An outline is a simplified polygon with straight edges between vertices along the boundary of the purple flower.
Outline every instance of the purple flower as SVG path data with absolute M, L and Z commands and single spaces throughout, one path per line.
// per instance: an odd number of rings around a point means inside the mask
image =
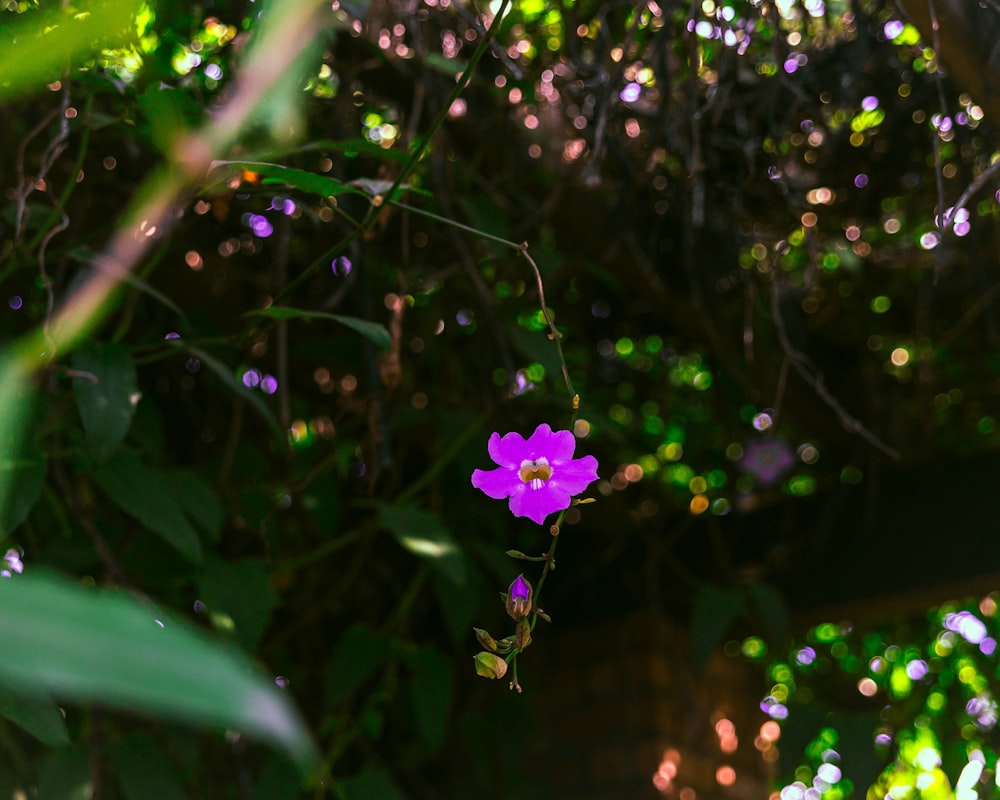
M 570 431 L 552 431 L 548 424 L 541 424 L 527 440 L 514 431 L 502 437 L 494 432 L 491 436 L 488 445 L 489 456 L 500 467 L 492 470 L 474 470 L 471 483 L 493 499 L 510 498 L 509 507 L 514 516 L 528 517 L 538 524 L 544 524 L 545 516 L 569 508 L 573 496 L 578 494 L 597 478 L 597 459 L 590 455 L 574 460 L 575 438 Z
M 532 585 L 524 579 L 523 574 L 519 574 L 517 578 L 510 585 L 506 599 L 506 606 L 508 614 L 515 620 L 523 619 L 531 610 Z

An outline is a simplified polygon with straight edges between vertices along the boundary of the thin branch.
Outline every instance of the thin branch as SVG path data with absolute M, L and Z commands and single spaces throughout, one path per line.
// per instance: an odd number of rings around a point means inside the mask
M 556 328 L 547 308 L 542 277 L 536 264 L 528 252 L 528 246 L 526 242 L 518 247 L 518 252 L 529 264 L 535 274 L 542 312 L 550 331 L 549 338 L 555 344 L 564 380 L 570 395 L 574 411 L 579 407 L 579 397 L 575 391 L 570 378 L 561 343 L 562 333 Z
M 858 435 L 886 455 L 897 460 L 901 457 L 899 451 L 885 443 L 871 431 L 859 420 L 850 414 L 826 386 L 823 375 L 806 355 L 794 347 L 789 339 L 785 323 L 780 311 L 780 286 L 776 281 L 771 288 L 772 315 L 777 335 L 782 348 L 792 365 L 803 379 L 836 414 L 845 430 Z
M 948 214 L 943 215 L 940 229 L 943 234 L 951 229 L 955 221 L 958 211 L 964 208 L 966 204 L 983 186 L 1000 172 L 1000 156 L 967 186 Z
M 953 327 L 946 331 L 937 344 L 938 348 L 948 347 L 963 334 L 988 307 L 1000 297 L 1000 282 L 992 285 L 966 312 Z
M 941 155 L 940 125 L 947 116 L 947 103 L 944 95 L 942 66 L 940 56 L 940 46 L 939 23 L 934 0 L 927 0 L 932 32 L 932 45 L 935 56 L 935 83 L 938 95 L 940 110 L 940 116 L 938 125 L 934 126 L 933 137 L 933 146 L 938 207 L 937 221 L 940 228 L 945 210 L 943 175 Z M 942 251 L 940 247 L 935 250 L 933 284 L 938 284 L 942 262 Z

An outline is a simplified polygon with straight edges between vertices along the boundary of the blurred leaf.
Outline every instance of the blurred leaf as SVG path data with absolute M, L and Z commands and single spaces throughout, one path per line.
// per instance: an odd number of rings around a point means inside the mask
M 86 57 L 103 49 L 121 46 L 136 38 L 134 21 L 141 5 L 139 0 L 80 0 L 71 6 L 57 4 L 44 10 L 17 15 L 4 13 L 0 27 L 0 77 L 0 99 L 4 100 L 27 91 L 44 89 L 45 85 L 70 69 L 78 68 Z
M 160 152 L 169 154 L 179 136 L 199 123 L 204 113 L 202 107 L 197 104 L 190 93 L 161 82 L 157 84 L 150 84 L 138 97 L 139 103 L 148 120 L 150 135 L 153 143 Z
M 454 669 L 452 660 L 433 647 L 424 645 L 417 652 L 410 662 L 414 672 L 410 685 L 410 696 L 416 724 L 423 742 L 430 751 L 437 751 L 443 744 L 450 714 L 453 690 Z
M 346 630 L 334 652 L 328 673 L 327 688 L 327 701 L 331 704 L 336 704 L 353 693 L 379 669 L 389 653 L 389 642 L 387 638 L 373 630 L 364 623 L 357 623 Z
M 250 800 L 295 800 L 302 796 L 301 776 L 293 764 L 279 754 L 271 754 L 264 762 L 254 781 Z
M 85 589 L 57 576 L 36 572 L 0 582 L 0 628 L 3 632 L 3 657 L 0 661 L 0 678 L 27 689 L 42 689 L 75 702 L 97 702 L 114 707 L 168 717 L 188 723 L 237 730 L 280 745 L 302 762 L 317 756 L 298 714 L 282 693 L 239 652 L 223 646 L 196 629 L 124 593 Z
M 7 502 L 0 504 L 0 539 L 14 530 L 24 521 L 41 495 L 46 475 L 46 461 L 43 455 L 36 453 L 32 456 L 26 455 L 20 459 L 10 462 L 0 461 L 0 483 L 7 486 Z
M 200 563 L 202 556 L 201 541 L 171 493 L 168 485 L 161 473 L 144 465 L 134 453 L 120 451 L 107 462 L 96 469 L 92 474 L 93 479 L 111 498 L 119 507 L 146 527 L 161 537 L 189 560 Z
M 171 494 L 188 518 L 198 524 L 209 536 L 212 541 L 217 541 L 220 536 L 225 514 L 221 499 L 209 482 L 190 470 L 172 470 L 161 475 L 168 485 Z
M 278 426 L 273 414 L 259 394 L 248 390 L 239 379 L 235 377 L 233 370 L 217 358 L 200 348 L 196 347 L 187 347 L 182 340 L 173 340 L 178 348 L 186 349 L 190 354 L 196 357 L 210 370 L 231 390 L 239 397 L 249 403 L 255 409 L 274 431 L 278 432 Z
M 746 586 L 746 592 L 752 607 L 759 616 L 776 645 L 783 646 L 787 641 L 789 634 L 789 617 L 787 608 L 781 595 L 774 587 L 764 584 L 753 583 Z
M 338 786 L 346 800 L 398 800 L 406 800 L 404 796 L 392 781 L 387 772 L 377 769 L 369 769 L 353 777 L 340 781 Z
M 38 479 L 38 474 L 17 476 L 9 481 L 10 471 L 25 468 L 27 463 L 21 461 L 22 443 L 35 394 L 31 384 L 31 361 L 27 354 L 12 348 L 0 351 L 0 479 L 0 536 L 10 532 L 14 526 L 22 521 L 30 510 L 29 497 L 17 494 L 22 480 L 29 489 Z
M 383 350 L 389 349 L 391 342 L 390 334 L 383 325 L 354 317 L 315 311 L 310 311 L 281 306 L 272 305 L 264 309 L 248 312 L 248 316 L 253 315 L 262 316 L 277 320 L 292 319 L 317 319 L 335 321 L 367 337 Z
M 432 574 L 432 587 L 437 598 L 446 627 L 452 639 L 456 644 L 468 641 L 469 632 L 475 617 L 482 605 L 482 587 L 488 585 L 487 581 L 479 572 L 473 559 L 466 561 L 467 577 L 463 585 L 459 585 L 439 571 Z
M 223 612 L 229 615 L 235 624 L 237 636 L 248 652 L 253 652 L 270 618 L 271 613 L 277 603 L 277 598 L 272 588 L 266 566 L 262 560 L 248 559 L 236 562 L 224 562 L 213 559 L 208 561 L 200 584 L 201 600 L 207 605 L 210 612 Z
M 67 746 L 70 742 L 64 719 L 53 699 L 45 692 L 26 693 L 15 690 L 0 682 L 0 715 L 14 723 L 49 747 Z
M 90 800 L 92 793 L 90 759 L 90 752 L 83 748 L 61 748 L 45 755 L 38 764 L 39 783 L 38 788 L 38 800 Z
M 318 140 L 309 142 L 306 146 L 297 149 L 296 152 L 313 151 L 326 151 L 343 152 L 349 159 L 361 154 L 373 158 L 392 160 L 404 165 L 410 157 L 404 152 L 396 149 L 386 148 L 367 139 L 356 138 L 341 141 L 329 140 Z
M 141 733 L 114 742 L 109 749 L 114 771 L 128 800 L 183 800 L 185 795 L 176 767 L 164 753 L 162 744 L 152 735 Z
M 73 370 L 88 374 L 73 377 L 73 392 L 87 439 L 99 459 L 103 460 L 112 454 L 126 436 L 135 411 L 138 393 L 135 367 L 129 349 L 118 343 L 87 341 L 74 352 L 72 359 Z
M 466 66 L 465 62 L 458 60 L 460 59 L 446 57 L 442 54 L 434 52 L 429 52 L 424 55 L 424 60 L 427 65 L 440 72 L 454 79 L 463 72 Z
M 744 605 L 742 593 L 737 588 L 724 588 L 707 582 L 701 586 L 695 596 L 692 624 L 692 655 L 696 669 L 700 670 L 704 668 L 714 651 L 722 642 L 736 620 L 744 615 Z
M 393 534 L 401 546 L 421 558 L 428 559 L 429 563 L 458 585 L 464 585 L 466 572 L 464 556 L 450 533 L 445 527 L 438 516 L 414 506 L 395 506 L 382 503 L 375 503 L 381 525 Z
M 267 162 L 247 161 L 213 161 L 212 169 L 223 167 L 234 167 L 259 174 L 265 178 L 265 183 L 281 183 L 323 197 L 329 197 L 347 193 L 364 195 L 362 190 L 331 177 Z

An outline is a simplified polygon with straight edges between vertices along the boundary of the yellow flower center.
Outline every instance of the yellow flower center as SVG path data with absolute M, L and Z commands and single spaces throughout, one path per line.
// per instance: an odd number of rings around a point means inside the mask
M 533 460 L 526 460 L 522 461 L 519 472 L 519 476 L 522 482 L 529 484 L 532 489 L 539 489 L 547 481 L 552 477 L 552 469 L 545 457 Z

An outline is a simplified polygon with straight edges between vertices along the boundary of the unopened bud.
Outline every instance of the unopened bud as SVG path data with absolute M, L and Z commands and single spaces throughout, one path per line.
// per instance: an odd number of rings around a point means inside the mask
M 476 637 L 480 645 L 491 652 L 497 652 L 498 646 L 496 641 L 486 630 L 474 627 L 473 629 Z
M 532 594 L 532 586 L 522 575 L 518 575 L 509 588 L 505 603 L 508 614 L 515 620 L 521 620 L 530 613 L 532 604 L 531 598 Z
M 475 668 L 477 675 L 490 679 L 500 679 L 506 674 L 508 666 L 505 660 L 492 653 L 483 651 L 474 656 Z
M 531 643 L 531 630 L 530 625 L 527 619 L 522 619 L 518 621 L 515 631 L 515 643 L 519 651 L 523 651 Z

